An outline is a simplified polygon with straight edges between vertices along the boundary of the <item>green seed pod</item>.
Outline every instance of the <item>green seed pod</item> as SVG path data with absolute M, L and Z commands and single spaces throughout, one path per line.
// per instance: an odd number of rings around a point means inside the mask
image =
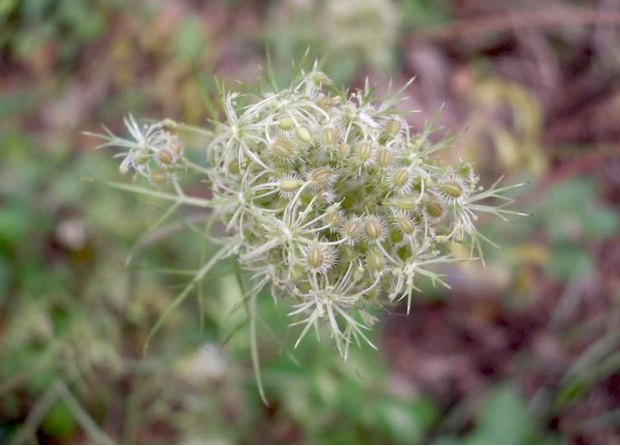
M 272 150 L 274 155 L 279 158 L 283 160 L 291 160 L 295 154 L 293 143 L 287 140 L 281 139 L 277 139 L 272 145 Z
M 394 156 L 392 152 L 388 149 L 386 148 L 381 148 L 378 153 L 377 164 L 381 167 L 390 167 L 394 162 Z
M 150 154 L 148 150 L 141 150 L 136 157 L 136 162 L 140 165 L 145 165 L 149 162 L 150 158 Z
M 404 187 L 409 183 L 410 179 L 410 171 L 406 168 L 399 168 L 394 172 L 393 179 L 393 183 L 396 188 L 400 189 Z
M 373 249 L 366 253 L 366 266 L 371 272 L 376 273 L 380 273 L 385 269 L 386 263 L 385 257 L 381 251 L 377 249 Z
M 172 165 L 175 159 L 175 155 L 173 151 L 172 153 L 172 150 L 168 148 L 163 148 L 158 151 L 156 155 L 161 164 L 166 165 Z
M 353 277 L 356 282 L 358 282 L 362 280 L 365 277 L 366 273 L 365 269 L 361 266 L 363 265 L 360 265 L 355 269 Z
M 158 168 L 152 170 L 149 174 L 149 180 L 153 185 L 157 186 L 161 186 L 165 184 L 169 181 L 169 173 L 163 169 Z
M 396 119 L 391 119 L 387 122 L 385 130 L 386 130 L 387 135 L 388 134 L 392 136 L 396 136 L 400 131 L 401 127 L 401 122 Z
M 325 145 L 329 147 L 334 146 L 338 139 L 338 133 L 336 129 L 332 127 L 327 127 L 322 130 L 321 136 L 322 140 L 322 141 Z
M 361 234 L 362 230 L 362 223 L 361 219 L 354 217 L 345 222 L 342 228 L 342 234 L 349 239 L 354 240 L 358 238 Z
M 343 217 L 341 212 L 337 210 L 331 210 L 327 212 L 326 212 L 323 217 L 323 222 L 328 226 L 331 228 L 335 228 L 340 226 L 342 222 Z
M 315 245 L 317 246 L 312 247 L 308 253 L 307 258 L 307 262 L 310 269 L 315 270 L 319 270 L 323 265 L 325 261 L 325 256 L 323 252 L 320 247 L 321 246 Z
M 329 186 L 333 184 L 335 175 L 333 171 L 328 167 L 320 167 L 311 171 L 308 176 L 308 180 L 311 182 L 314 187 L 325 187 Z
M 441 190 L 448 195 L 454 198 L 457 198 L 461 196 L 463 191 L 461 187 L 457 182 L 453 181 L 450 181 L 443 183 L 440 187 Z
M 416 229 L 415 223 L 410 219 L 406 217 L 402 216 L 396 216 L 395 221 L 398 227 L 403 234 L 407 236 L 411 236 L 415 233 Z
M 442 216 L 443 214 L 443 207 L 439 202 L 435 201 L 430 201 L 426 203 L 426 211 L 430 216 L 434 218 L 438 218 Z
M 311 144 L 313 140 L 312 135 L 310 131 L 307 127 L 303 126 L 298 126 L 295 130 L 296 135 L 298 139 L 302 142 L 306 144 Z
M 334 260 L 333 251 L 329 246 L 315 242 L 311 245 L 306 247 L 302 247 L 302 251 L 304 254 L 304 260 L 303 262 L 306 270 L 316 273 L 324 274 L 330 269 Z
M 406 210 L 411 211 L 417 209 L 418 203 L 416 197 L 412 196 L 404 196 L 402 197 L 396 197 L 391 200 L 389 204 L 401 210 Z
M 288 117 L 282 117 L 278 122 L 278 126 L 281 130 L 286 131 L 288 131 L 294 128 L 295 124 L 294 120 L 292 118 Z
M 228 166 L 227 168 L 228 172 L 234 175 L 238 174 L 240 169 L 239 164 L 240 163 L 236 160 L 233 160 Z
M 301 180 L 293 178 L 286 178 L 279 181 L 279 188 L 281 192 L 286 193 L 296 193 L 303 184 Z
M 369 241 L 377 241 L 381 240 L 384 236 L 384 228 L 380 219 L 373 216 L 366 219 L 365 228 L 365 235 Z
M 367 141 L 363 141 L 358 145 L 356 155 L 360 164 L 365 165 L 369 164 L 372 160 L 373 152 L 373 148 L 371 143 Z

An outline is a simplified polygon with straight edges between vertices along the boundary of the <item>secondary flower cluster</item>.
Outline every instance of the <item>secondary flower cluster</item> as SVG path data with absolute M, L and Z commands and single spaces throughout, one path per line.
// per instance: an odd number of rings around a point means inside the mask
M 407 124 L 406 115 L 397 111 L 403 89 L 395 95 L 375 100 L 371 86 L 352 93 L 336 91 L 330 84 L 329 78 L 315 67 L 309 72 L 302 72 L 287 89 L 252 95 L 227 94 L 222 97 L 226 119 L 217 125 L 207 148 L 207 167 L 200 170 L 208 177 L 214 197 L 209 204 L 224 223 L 231 240 L 214 260 L 236 253 L 241 266 L 251 272 L 255 293 L 270 282 L 274 298 L 286 300 L 292 304 L 293 325 L 302 325 L 298 342 L 314 327 L 318 336 L 321 323 L 327 325 L 340 352 L 345 356 L 350 344 L 367 339 L 365 331 L 376 322 L 373 310 L 404 298 L 408 300 L 408 310 L 421 277 L 446 285 L 432 267 L 453 261 L 446 246 L 450 242 L 468 243 L 472 253 L 479 249 L 481 236 L 474 225 L 479 213 L 489 213 L 502 217 L 510 200 L 499 194 L 510 187 L 483 190 L 471 164 L 463 162 L 456 166 L 444 166 L 433 156 L 437 151 L 450 145 L 453 139 L 431 142 L 432 123 L 422 133 L 413 133 Z M 151 126 L 133 137 L 139 142 L 150 129 L 154 148 L 147 151 L 158 167 L 168 173 L 171 167 L 187 166 L 177 139 L 158 127 Z M 130 147 L 122 167 L 130 166 L 141 172 L 147 162 L 140 162 L 144 144 Z M 489 197 L 505 200 L 498 206 L 480 203 Z M 162 159 L 162 150 L 171 154 Z

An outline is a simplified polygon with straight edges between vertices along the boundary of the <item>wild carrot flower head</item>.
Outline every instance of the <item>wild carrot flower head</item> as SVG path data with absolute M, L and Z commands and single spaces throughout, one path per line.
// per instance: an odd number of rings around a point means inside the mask
M 302 325 L 299 340 L 311 329 L 326 325 L 339 351 L 345 356 L 350 344 L 367 339 L 366 332 L 375 320 L 372 312 L 406 296 L 410 308 L 412 296 L 422 278 L 444 283 L 432 267 L 453 261 L 446 246 L 452 240 L 471 245 L 471 258 L 480 248 L 481 235 L 475 226 L 478 215 L 485 212 L 504 218 L 509 200 L 500 194 L 511 187 L 483 189 L 470 164 L 444 166 L 434 157 L 437 151 L 450 145 L 454 138 L 433 142 L 428 138 L 434 130 L 432 121 L 421 133 L 410 130 L 406 114 L 397 110 L 405 87 L 393 95 L 376 99 L 368 82 L 363 90 L 337 92 L 316 65 L 308 72 L 301 71 L 288 88 L 280 90 L 270 83 L 269 91 L 251 95 L 224 93 L 222 99 L 225 119 L 215 126 L 206 150 L 207 167 L 196 168 L 208 179 L 214 198 L 206 203 L 224 223 L 229 241 L 213 260 L 235 255 L 243 269 L 253 272 L 251 292 L 271 283 L 273 297 L 290 302 L 295 325 Z M 126 141 L 109 134 L 107 145 L 118 145 L 127 149 L 121 170 L 132 169 L 145 176 L 160 168 L 176 185 L 174 172 L 194 166 L 184 158 L 180 143 L 159 124 L 140 129 L 131 117 L 127 122 L 135 141 Z M 176 187 L 182 203 L 195 204 Z M 504 200 L 501 204 L 480 203 L 487 199 Z

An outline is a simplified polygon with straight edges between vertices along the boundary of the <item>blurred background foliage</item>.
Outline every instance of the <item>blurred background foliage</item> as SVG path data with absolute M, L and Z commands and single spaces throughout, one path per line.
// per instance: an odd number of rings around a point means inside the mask
M 0 442 L 195 443 L 617 443 L 620 439 L 620 103 L 620 4 L 614 0 L 493 2 L 486 0 L 131 0 L 0 0 Z M 508 181 L 528 181 L 515 207 L 533 215 L 510 223 L 480 222 L 502 250 L 487 248 L 486 269 L 479 262 L 445 270 L 452 291 L 430 289 L 418 297 L 410 317 L 395 307 L 375 336 L 381 351 L 358 350 L 344 363 L 328 345 L 309 339 L 292 352 L 293 334 L 286 329 L 286 308 L 275 306 L 268 293 L 261 298 L 258 337 L 269 407 L 262 405 L 254 382 L 246 321 L 241 313 L 230 313 L 241 294 L 229 263 L 220 265 L 195 296 L 173 310 L 144 357 L 142 351 L 151 327 L 166 310 L 199 260 L 208 257 L 189 226 L 190 210 L 140 245 L 129 266 L 124 263 L 145 232 L 165 211 L 160 203 L 117 192 L 91 180 L 121 180 L 111 153 L 91 150 L 97 143 L 80 132 L 98 130 L 101 121 L 118 131 L 125 112 L 205 126 L 207 113 L 194 72 L 212 92 L 215 74 L 225 83 L 252 82 L 267 63 L 267 50 L 280 82 L 309 45 L 316 56 L 326 55 L 325 69 L 338 85 L 362 86 L 366 75 L 378 80 L 378 91 L 416 76 L 406 106 L 422 110 L 410 123 L 417 129 L 444 104 L 439 120 L 444 132 L 464 134 L 445 159 L 464 158 L 475 162 L 487 185 L 505 173 Z M 205 141 L 189 141 L 193 156 L 200 160 Z M 206 193 L 197 181 L 191 193 Z

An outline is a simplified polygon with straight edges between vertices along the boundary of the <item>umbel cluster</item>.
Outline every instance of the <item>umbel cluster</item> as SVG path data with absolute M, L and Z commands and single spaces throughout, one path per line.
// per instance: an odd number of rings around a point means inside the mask
M 413 133 L 407 123 L 407 113 L 398 110 L 404 88 L 392 95 L 377 98 L 368 83 L 362 91 L 338 91 L 316 66 L 309 72 L 300 71 L 289 87 L 280 91 L 272 83 L 257 94 L 222 93 L 222 108 L 226 117 L 209 134 L 205 167 L 187 161 L 181 142 L 167 128 L 183 129 L 182 125 L 167 121 L 141 127 L 131 118 L 126 121 L 134 140 L 121 139 L 108 132 L 106 144 L 125 147 L 121 171 L 133 170 L 148 177 L 156 187 L 171 187 L 175 194 L 157 193 L 182 203 L 211 207 L 211 217 L 225 225 L 225 234 L 218 237 L 222 247 L 200 271 L 200 279 L 220 259 L 235 255 L 243 269 L 249 272 L 251 299 L 269 283 L 274 298 L 290 302 L 294 325 L 301 325 L 298 343 L 313 327 L 319 337 L 322 324 L 329 327 L 332 339 L 343 356 L 350 345 L 367 339 L 366 332 L 376 321 L 374 310 L 406 298 L 408 310 L 420 279 L 445 284 L 436 270 L 437 265 L 469 259 L 453 259 L 448 246 L 453 242 L 470 245 L 470 259 L 479 253 L 482 236 L 475 227 L 479 214 L 489 213 L 501 217 L 514 213 L 503 208 L 512 201 L 500 193 L 517 186 L 482 188 L 471 164 L 463 162 L 455 166 L 442 165 L 435 156 L 436 152 L 451 145 L 453 137 L 433 143 L 429 137 L 434 130 L 432 121 L 421 133 Z M 203 174 L 214 197 L 210 201 L 185 196 L 177 177 L 189 168 Z

